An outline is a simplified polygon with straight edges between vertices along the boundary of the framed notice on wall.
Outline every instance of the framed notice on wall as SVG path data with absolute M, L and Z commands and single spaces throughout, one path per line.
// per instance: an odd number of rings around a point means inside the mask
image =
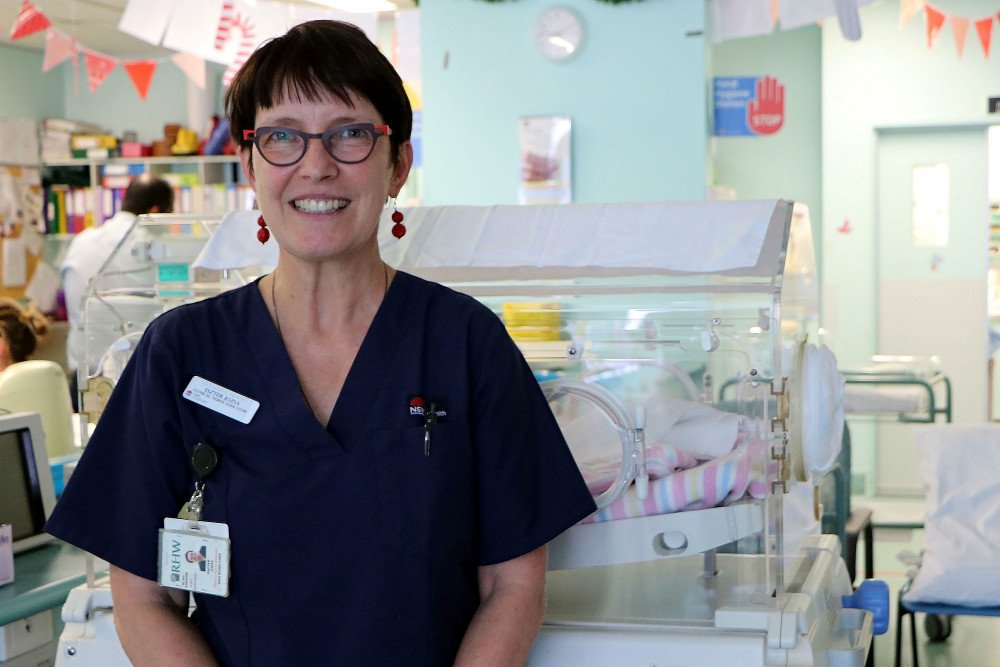
M 552 116 L 531 116 L 519 118 L 520 177 L 518 202 L 522 204 L 551 204 L 570 203 L 572 199 L 571 172 L 571 122 L 568 117 Z

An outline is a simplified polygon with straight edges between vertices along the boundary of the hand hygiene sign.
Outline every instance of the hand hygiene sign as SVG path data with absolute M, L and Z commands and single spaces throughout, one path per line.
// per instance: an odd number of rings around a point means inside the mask
M 765 76 L 763 77 L 717 77 L 713 79 L 714 95 L 714 121 L 713 134 L 717 136 L 757 136 L 774 134 L 782 127 L 784 119 L 784 86 L 775 77 Z

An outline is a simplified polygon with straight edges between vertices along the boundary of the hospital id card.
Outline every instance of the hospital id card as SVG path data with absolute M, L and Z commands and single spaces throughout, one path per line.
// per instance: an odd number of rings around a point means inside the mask
M 200 593 L 223 596 L 228 596 L 230 569 L 230 545 L 228 524 L 205 522 L 192 522 L 185 519 L 165 518 L 164 528 L 160 530 L 158 581 L 163 586 Z

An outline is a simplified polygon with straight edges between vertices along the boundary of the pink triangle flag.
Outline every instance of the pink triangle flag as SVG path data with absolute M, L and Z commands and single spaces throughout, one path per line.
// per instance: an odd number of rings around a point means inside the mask
M 942 12 L 928 3 L 925 6 L 926 28 L 927 42 L 928 48 L 932 48 L 938 36 L 946 18 L 943 12 Z
M 959 57 L 963 56 L 965 42 L 970 22 L 969 17 L 953 16 L 951 18 L 952 31 Z
M 152 78 L 158 64 L 157 60 L 141 60 L 137 61 L 126 61 L 123 66 L 134 85 L 142 100 L 145 101 L 148 93 Z
M 899 27 L 904 27 L 920 10 L 924 4 L 923 0 L 900 0 Z
M 10 40 L 15 41 L 50 27 L 51 23 L 47 17 L 29 0 L 24 0 L 21 6 L 14 24 L 11 29 Z
M 87 71 L 89 90 L 93 94 L 104 82 L 116 66 L 119 61 L 109 56 L 92 51 L 86 50 L 84 52 Z
M 171 57 L 172 62 L 184 73 L 189 80 L 200 88 L 205 90 L 206 82 L 206 69 L 204 59 L 196 55 L 184 53 L 177 53 Z
M 70 58 L 75 57 L 78 52 L 79 48 L 75 39 L 68 35 L 56 29 L 50 29 L 46 34 L 46 41 L 42 71 L 46 72 Z
M 979 40 L 982 46 L 985 57 L 989 58 L 991 37 L 994 19 L 990 16 L 976 21 L 975 25 Z

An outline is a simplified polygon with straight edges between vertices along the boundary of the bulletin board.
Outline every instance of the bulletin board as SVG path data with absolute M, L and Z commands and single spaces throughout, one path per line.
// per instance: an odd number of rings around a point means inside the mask
M 36 167 L 0 166 L 0 296 L 38 301 L 34 293 L 40 287 L 39 282 L 45 282 L 44 294 L 51 292 L 53 277 L 57 285 L 58 277 L 42 261 L 44 250 L 44 239 L 42 233 L 42 193 L 40 172 Z M 38 303 L 41 311 L 49 304 Z

